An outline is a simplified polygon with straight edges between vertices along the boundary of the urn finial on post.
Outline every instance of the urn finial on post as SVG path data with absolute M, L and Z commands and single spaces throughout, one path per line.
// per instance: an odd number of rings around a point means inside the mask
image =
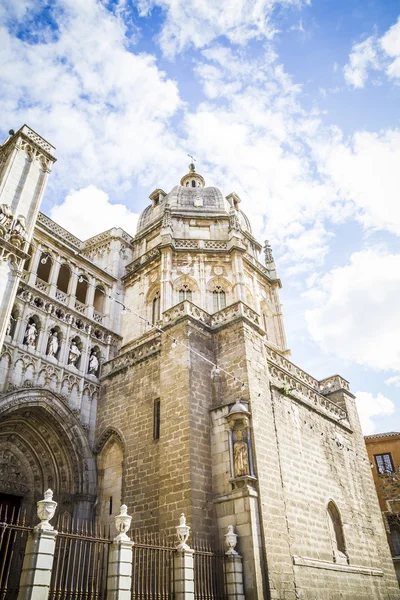
M 180 517 L 180 521 L 178 526 L 176 526 L 176 531 L 179 542 L 177 546 L 177 551 L 186 551 L 191 549 L 186 543 L 188 539 L 190 531 L 190 527 L 186 523 L 186 518 L 183 512 Z
M 126 534 L 130 527 L 131 523 L 132 517 L 127 514 L 127 506 L 123 504 L 120 508 L 120 514 L 115 517 L 115 526 L 118 534 L 114 541 L 130 541 L 130 538 Z
M 49 488 L 44 494 L 44 499 L 37 502 L 37 512 L 38 518 L 42 521 L 34 528 L 38 530 L 51 531 L 55 529 L 49 522 L 53 517 L 58 503 L 53 500 L 53 491 Z
M 227 547 L 226 555 L 233 556 L 239 555 L 238 554 L 238 553 L 235 549 L 235 548 L 237 544 L 237 534 L 234 533 L 233 525 L 229 525 L 227 533 L 225 535 L 225 543 Z

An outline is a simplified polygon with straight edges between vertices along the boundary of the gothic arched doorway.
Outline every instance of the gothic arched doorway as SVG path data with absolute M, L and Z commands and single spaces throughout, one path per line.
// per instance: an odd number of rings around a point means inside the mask
M 45 490 L 51 488 L 58 505 L 56 516 L 67 516 L 88 519 L 93 519 L 96 489 L 96 465 L 86 435 L 79 421 L 65 404 L 56 394 L 44 389 L 25 389 L 11 392 L 3 396 L 0 401 L 0 493 L 3 500 L 19 504 L 22 509 L 26 509 L 28 518 L 35 518 L 36 502 L 42 498 Z

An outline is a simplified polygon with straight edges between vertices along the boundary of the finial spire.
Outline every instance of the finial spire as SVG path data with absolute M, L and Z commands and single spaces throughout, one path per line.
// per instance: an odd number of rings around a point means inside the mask
M 194 156 L 190 154 L 188 154 L 188 158 L 189 156 L 192 160 L 192 161 L 189 166 L 189 170 L 191 173 L 195 172 L 195 164 L 196 160 Z

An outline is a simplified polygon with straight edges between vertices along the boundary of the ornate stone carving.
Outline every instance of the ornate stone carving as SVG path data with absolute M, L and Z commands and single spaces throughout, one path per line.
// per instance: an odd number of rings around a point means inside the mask
M 68 359 L 68 364 L 75 366 L 76 366 L 76 363 L 79 358 L 81 354 L 81 352 L 78 347 L 74 341 L 72 341 L 70 347 Z
M 51 531 L 55 528 L 48 522 L 53 518 L 57 504 L 53 499 L 53 493 L 51 489 L 48 489 L 44 495 L 44 499 L 37 502 L 37 512 L 38 518 L 42 521 L 34 529 L 40 530 Z
M 250 470 L 248 448 L 247 443 L 243 439 L 243 433 L 241 429 L 236 430 L 236 441 L 234 445 L 233 451 L 234 455 L 234 471 L 235 477 L 241 477 L 246 475 L 250 475 Z
M 35 322 L 31 321 L 33 322 L 28 323 L 25 333 L 24 338 L 24 342 L 28 347 L 35 348 L 36 344 L 36 340 L 38 335 L 38 331 Z
M 237 534 L 234 533 L 234 530 L 233 525 L 229 525 L 228 530 L 224 537 L 225 537 L 225 544 L 227 548 L 227 550 L 225 554 L 229 556 L 237 556 L 238 554 L 235 548 L 237 544 Z
M 7 204 L 2 204 L 0 207 L 0 233 L 3 237 L 9 232 L 13 219 L 13 214 L 10 208 Z
M 96 375 L 98 374 L 99 366 L 99 361 L 95 350 L 93 348 L 89 359 L 88 372 L 89 374 Z
M 47 349 L 47 355 L 51 357 L 56 357 L 59 347 L 58 333 L 54 330 L 50 335 L 49 337 Z
M 115 525 L 118 535 L 114 539 L 114 541 L 130 541 L 130 539 L 127 535 L 127 531 L 129 530 L 131 523 L 132 517 L 127 514 L 127 505 L 121 505 L 120 510 L 120 514 L 115 517 Z
M 28 479 L 22 472 L 21 464 L 10 450 L 2 450 L 0 453 L 0 491 L 13 494 L 26 494 L 28 491 Z
M 265 263 L 267 264 L 273 262 L 274 262 L 271 245 L 270 245 L 268 240 L 266 240 L 264 244 L 263 251 L 264 249 Z
M 187 551 L 191 551 L 190 547 L 186 543 L 188 539 L 190 531 L 190 527 L 186 523 L 186 518 L 183 512 L 180 517 L 180 521 L 178 526 L 176 526 L 176 531 L 177 537 L 179 542 L 176 548 L 179 552 Z

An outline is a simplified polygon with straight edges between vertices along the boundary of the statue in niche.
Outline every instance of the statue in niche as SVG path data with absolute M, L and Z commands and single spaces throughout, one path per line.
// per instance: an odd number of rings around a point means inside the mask
M 12 314 L 11 313 L 10 318 L 7 327 L 6 332 L 6 336 L 11 336 L 11 335 L 13 331 L 16 320 Z
M 32 347 L 34 348 L 36 344 L 36 340 L 38 333 L 36 324 L 32 321 L 31 323 L 28 323 L 25 334 L 24 338 L 24 342 L 27 346 Z
M 81 354 L 81 353 L 78 347 L 74 341 L 72 341 L 71 344 L 69 352 L 68 360 L 68 364 L 75 366 L 77 361 Z
M 89 374 L 96 375 L 98 371 L 99 367 L 99 362 L 95 351 L 93 350 L 90 357 L 88 370 Z
M 235 477 L 239 477 L 247 475 L 250 475 L 249 465 L 248 448 L 247 443 L 243 439 L 243 430 L 236 430 L 236 441 L 233 448 L 234 458 L 234 471 Z
M 54 331 L 50 335 L 48 343 L 47 355 L 52 357 L 56 357 L 56 356 L 59 346 L 58 332 Z

